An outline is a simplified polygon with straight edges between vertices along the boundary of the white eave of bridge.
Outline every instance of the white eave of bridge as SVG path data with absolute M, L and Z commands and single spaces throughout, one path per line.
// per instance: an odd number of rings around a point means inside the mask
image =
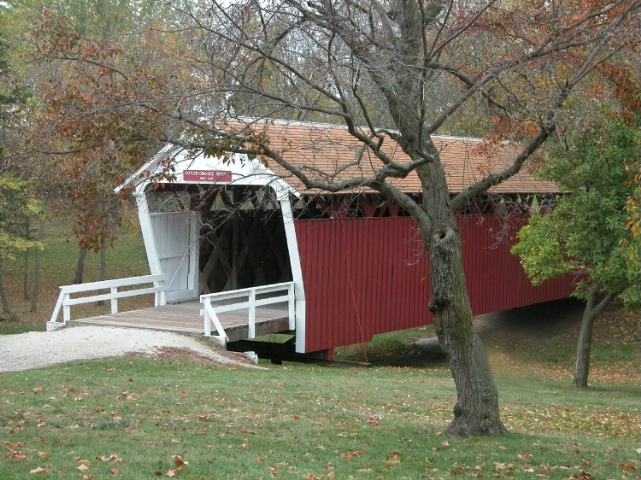
M 246 186 L 270 186 L 277 194 L 279 199 L 289 193 L 299 198 L 300 193 L 261 162 L 257 159 L 248 159 L 247 155 L 234 153 L 221 157 L 212 156 L 194 152 L 179 146 L 167 145 L 133 174 L 120 186 L 116 189 L 116 193 L 126 187 L 133 187 L 135 194 L 140 194 L 149 184 L 212 184 Z

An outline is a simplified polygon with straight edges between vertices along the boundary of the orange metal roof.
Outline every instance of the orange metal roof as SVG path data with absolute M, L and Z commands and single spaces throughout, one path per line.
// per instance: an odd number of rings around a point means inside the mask
M 313 179 L 335 183 L 356 177 L 369 177 L 382 166 L 380 161 L 342 126 L 279 120 L 257 120 L 248 119 L 242 125 L 252 129 L 253 133 L 266 132 L 271 149 L 282 154 L 284 159 Z M 503 147 L 493 148 L 490 154 L 482 139 L 441 136 L 432 136 L 433 140 L 440 152 L 440 157 L 445 169 L 450 193 L 456 193 L 484 177 L 487 173 L 499 171 L 511 164 L 517 152 L 507 144 Z M 534 179 L 526 162 L 520 173 L 491 189 L 491 193 L 554 193 L 560 191 L 554 183 Z M 309 193 L 296 178 L 273 160 L 267 160 L 268 167 L 299 191 Z M 411 173 L 407 178 L 390 180 L 407 193 L 421 192 L 420 180 L 415 173 Z M 382 149 L 397 162 L 408 162 L 409 158 L 394 141 L 388 138 Z

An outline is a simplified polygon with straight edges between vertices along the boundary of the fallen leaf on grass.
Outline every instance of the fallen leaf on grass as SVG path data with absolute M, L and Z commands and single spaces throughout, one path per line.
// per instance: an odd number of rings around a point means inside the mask
M 377 418 L 373 416 L 372 416 L 368 419 L 367 423 L 371 425 L 380 425 L 380 420 Z
M 100 456 L 95 458 L 102 461 L 102 462 L 106 462 L 111 461 L 115 463 L 123 461 L 121 457 L 118 457 L 117 453 L 113 452 L 108 456 Z
M 577 474 L 573 474 L 568 478 L 571 480 L 588 480 L 593 478 L 593 476 L 587 472 L 583 471 L 578 476 Z
M 393 451 L 390 458 L 386 460 L 386 463 L 392 463 L 390 464 L 400 463 L 400 456 L 399 452 L 395 451 Z
M 183 460 L 181 455 L 175 455 L 173 456 L 174 464 L 180 469 L 181 469 L 189 464 L 188 463 Z
M 25 454 L 20 450 L 16 450 L 12 444 L 8 442 L 4 442 L 4 446 L 7 451 L 11 454 L 11 458 L 17 461 L 30 460 L 30 457 Z M 24 444 L 20 442 L 15 445 L 19 448 L 24 446 Z
M 166 474 L 165 476 L 168 477 L 172 478 L 176 476 L 176 471 L 173 469 L 169 469 Z
M 48 473 L 48 469 L 47 469 L 43 467 L 38 467 L 38 468 L 31 470 L 30 469 L 30 474 L 44 474 Z
M 338 454 L 340 455 L 339 456 L 345 459 L 346 461 L 351 462 L 353 459 L 353 455 L 349 452 L 342 452 Z

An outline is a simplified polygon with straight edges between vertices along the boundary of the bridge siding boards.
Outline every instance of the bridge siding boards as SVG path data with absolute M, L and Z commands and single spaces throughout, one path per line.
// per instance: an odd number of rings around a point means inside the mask
M 322 220 L 300 220 L 295 223 L 298 240 L 307 301 L 306 320 L 306 351 L 326 350 L 339 346 L 369 341 L 376 334 L 426 325 L 434 321 L 427 307 L 430 296 L 429 257 L 424 248 L 415 224 L 410 217 Z M 528 219 L 525 215 L 511 217 L 507 222 L 494 215 L 458 217 L 463 243 L 463 256 L 471 305 L 474 316 L 569 297 L 573 287 L 570 277 L 548 281 L 536 287 L 531 284 L 520 265 L 519 258 L 510 253 L 518 229 Z

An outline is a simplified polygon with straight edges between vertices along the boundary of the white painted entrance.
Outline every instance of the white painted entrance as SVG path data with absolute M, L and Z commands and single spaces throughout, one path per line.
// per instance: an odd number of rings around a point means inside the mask
M 150 213 L 150 219 L 161 271 L 165 273 L 167 280 L 166 291 L 168 303 L 196 299 L 199 297 L 198 286 L 199 221 L 197 212 L 189 211 Z

